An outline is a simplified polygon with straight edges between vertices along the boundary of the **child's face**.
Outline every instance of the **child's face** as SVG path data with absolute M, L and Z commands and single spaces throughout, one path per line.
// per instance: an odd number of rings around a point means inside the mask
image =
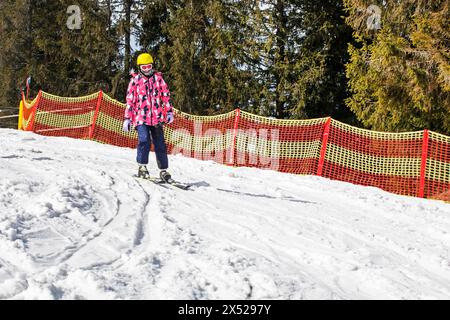
M 149 64 L 145 65 L 141 65 L 139 66 L 141 71 L 144 75 L 150 75 L 152 68 L 152 64 Z

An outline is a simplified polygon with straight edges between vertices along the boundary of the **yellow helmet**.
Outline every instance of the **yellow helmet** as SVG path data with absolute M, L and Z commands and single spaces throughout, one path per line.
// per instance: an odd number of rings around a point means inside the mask
M 138 67 L 140 65 L 152 64 L 153 63 L 153 59 L 151 55 L 148 53 L 143 53 L 139 55 L 137 59 L 137 63 Z

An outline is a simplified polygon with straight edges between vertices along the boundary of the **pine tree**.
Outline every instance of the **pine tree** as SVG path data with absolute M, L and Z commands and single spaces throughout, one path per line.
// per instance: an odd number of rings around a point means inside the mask
M 166 27 L 165 31 L 170 38 L 170 43 L 161 48 L 159 56 L 163 66 L 170 66 L 168 73 L 171 81 L 168 81 L 171 89 L 174 105 L 179 107 L 179 109 L 192 113 L 202 113 L 199 92 L 200 85 L 199 76 L 199 57 L 198 53 L 201 48 L 201 43 L 203 28 L 203 1 L 193 0 L 185 1 L 185 6 L 177 8 Z
M 246 20 L 251 8 L 247 7 L 248 2 L 244 1 L 239 2 L 233 1 L 216 1 L 208 1 L 205 7 L 205 16 L 204 20 L 205 30 L 203 44 L 203 48 L 200 52 L 200 78 L 202 82 L 201 96 L 208 97 L 205 101 L 207 113 L 224 113 L 236 108 L 248 110 L 256 107 L 258 103 L 260 87 L 248 62 L 248 40 L 251 39 L 250 30 L 246 29 Z
M 264 92 L 266 96 L 266 103 L 270 105 L 269 111 L 273 109 L 272 114 L 279 118 L 307 118 L 325 116 L 332 116 L 336 118 L 351 121 L 352 115 L 344 103 L 347 93 L 344 66 L 348 59 L 347 48 L 347 43 L 351 41 L 351 29 L 344 23 L 342 2 L 338 0 L 315 1 L 311 0 L 264 0 L 258 2 L 256 13 L 256 21 L 253 27 L 261 40 L 255 43 L 259 48 L 263 68 L 259 74 L 266 85 Z
M 119 100 L 124 101 L 127 87 L 129 82 L 131 72 L 135 67 L 135 63 L 138 51 L 132 45 L 139 41 L 140 33 L 142 22 L 142 13 L 148 0 L 107 0 L 108 7 L 112 9 L 114 17 L 112 24 L 116 29 L 117 43 L 117 50 L 121 72 L 117 72 L 113 80 L 113 88 L 111 94 L 114 97 Z
M 140 24 L 136 26 L 137 30 L 137 34 L 142 51 L 144 51 L 156 54 L 160 49 L 162 45 L 169 43 L 170 39 L 163 29 L 166 23 L 170 23 L 171 13 L 180 7 L 179 0 L 172 0 L 168 1 L 162 0 L 144 0 L 142 9 L 139 13 Z
M 161 47 L 170 43 L 171 41 L 168 34 L 164 28 L 165 24 L 170 24 L 171 14 L 178 6 L 177 1 L 151 0 L 144 0 L 142 4 L 143 7 L 138 16 L 139 22 L 136 26 L 136 36 L 139 42 L 140 48 L 134 55 L 134 58 L 132 62 L 132 68 L 137 71 L 136 60 L 137 56 L 141 53 L 146 52 L 150 53 L 154 59 L 154 69 L 164 73 L 164 77 L 170 88 L 172 83 L 171 79 L 167 76 L 166 72 L 170 70 L 170 66 L 164 65 L 165 60 L 162 56 Z
M 50 58 L 54 59 L 58 57 L 60 62 L 59 65 L 61 80 L 68 85 L 66 88 L 58 88 L 68 91 L 64 94 L 77 95 L 82 95 L 100 90 L 101 89 L 107 91 L 111 90 L 111 79 L 119 70 L 118 66 L 113 62 L 117 60 L 117 41 L 109 28 L 110 23 L 107 8 L 101 5 L 97 1 L 86 0 L 78 2 L 82 15 L 82 22 L 81 29 L 77 30 L 70 30 L 67 26 L 62 28 L 60 32 L 61 36 L 55 41 L 60 41 L 60 48 L 56 47 Z M 69 7 L 74 1 L 65 0 L 60 3 L 65 8 Z M 62 22 L 67 23 L 67 12 L 62 18 Z
M 26 69 L 32 63 L 33 57 L 32 53 L 33 43 L 31 40 L 32 33 L 29 29 L 31 25 L 27 24 L 27 20 L 31 15 L 33 7 L 30 0 L 15 1 L 9 0 L 5 0 L 0 3 L 0 71 L 0 83 L 3 83 L 0 87 L 0 109 L 15 110 L 11 113 L 16 113 L 20 97 L 20 87 L 23 86 L 27 74 Z
M 387 2 L 377 1 L 345 0 L 349 13 L 348 22 L 353 28 L 358 44 L 350 46 L 351 61 L 346 68 L 352 95 L 346 102 L 368 129 L 393 131 L 420 130 L 426 128 L 446 134 L 450 134 L 450 75 L 449 32 L 448 23 L 450 16 L 448 0 Z M 380 29 L 370 28 L 370 20 L 379 13 Z M 366 10 L 372 2 L 378 5 L 379 12 Z
M 157 52 L 161 68 L 166 71 L 172 90 L 174 105 L 187 112 L 201 114 L 212 114 L 226 112 L 238 107 L 246 109 L 254 103 L 253 95 L 256 90 L 252 91 L 254 80 L 252 74 L 245 64 L 244 50 L 246 42 L 243 30 L 243 2 L 210 0 L 206 1 L 191 0 L 182 2 L 170 1 L 165 8 L 160 7 L 166 13 L 159 36 L 155 35 L 153 42 L 147 41 Z M 158 18 L 148 18 L 147 21 L 158 21 Z M 164 42 L 157 42 L 163 38 Z M 156 26 L 152 30 L 158 30 Z
M 1 92 L 2 99 L 7 99 L 7 102 L 17 104 L 18 98 L 15 92 L 30 74 L 33 78 L 34 84 L 33 96 L 40 89 L 62 96 L 78 96 L 87 94 L 101 89 L 106 90 L 110 89 L 110 81 L 112 76 L 116 71 L 111 63 L 117 51 L 115 41 L 108 33 L 108 23 L 107 12 L 94 1 L 88 0 L 78 1 L 82 18 L 80 28 L 70 29 L 67 24 L 71 14 L 66 12 L 73 2 L 67 0 L 57 1 L 31 0 L 21 1 L 7 1 L 3 6 L 1 13 L 5 31 L 0 34 L 1 41 L 5 44 L 1 49 L 2 71 L 2 80 L 6 83 L 14 82 L 13 86 Z
M 297 30 L 302 36 L 296 38 L 296 42 L 299 47 L 298 54 L 294 51 L 294 74 L 291 78 L 294 84 L 292 90 L 293 100 L 289 111 L 292 117 L 314 118 L 328 116 L 355 125 L 355 116 L 345 104 L 345 99 L 349 96 L 349 92 L 345 72 L 345 65 L 349 61 L 348 44 L 352 42 L 352 29 L 346 25 L 344 17 L 344 7 L 341 0 L 326 0 L 322 1 L 306 0 L 297 1 L 298 5 L 293 11 L 300 13 L 298 17 L 292 16 L 291 29 Z
M 305 118 L 331 115 L 339 119 L 351 120 L 353 116 L 344 101 L 348 94 L 344 66 L 348 59 L 347 42 L 351 41 L 351 28 L 346 25 L 343 19 L 343 8 L 341 0 L 329 0 L 324 3 L 310 0 L 297 1 L 291 0 L 224 0 L 148 1 L 142 14 L 141 44 L 156 56 L 156 65 L 166 73 L 172 88 L 173 99 L 177 106 L 189 112 L 204 114 L 225 112 L 238 107 L 255 113 L 283 118 Z

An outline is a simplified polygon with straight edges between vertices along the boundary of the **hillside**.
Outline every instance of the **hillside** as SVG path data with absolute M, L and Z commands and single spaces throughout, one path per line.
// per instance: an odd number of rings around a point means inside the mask
M 443 202 L 396 195 L 371 187 L 363 187 L 313 176 L 300 176 L 249 168 L 233 168 L 206 161 L 185 158 L 180 155 L 170 156 L 170 172 L 179 180 L 193 183 L 192 192 L 160 186 L 132 177 L 136 170 L 134 150 L 67 138 L 52 138 L 9 129 L 0 129 L 0 299 L 450 299 L 450 205 Z M 151 154 L 151 172 L 156 174 L 155 156 Z

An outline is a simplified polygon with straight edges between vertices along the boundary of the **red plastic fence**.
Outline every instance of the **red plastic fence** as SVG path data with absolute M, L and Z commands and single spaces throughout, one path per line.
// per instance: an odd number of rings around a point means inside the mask
M 426 130 L 417 132 L 399 133 L 390 133 L 370 131 L 350 126 L 330 118 L 324 118 L 308 120 L 281 120 L 258 116 L 237 109 L 229 113 L 210 117 L 195 116 L 176 110 L 174 123 L 165 127 L 165 136 L 169 153 L 181 153 L 185 156 L 203 160 L 211 160 L 228 165 L 264 168 L 288 173 L 317 175 L 332 179 L 381 188 L 390 192 L 407 195 L 431 198 L 450 196 L 450 137 Z M 137 141 L 136 132 L 126 133 L 122 131 L 122 123 L 125 105 L 100 92 L 86 97 L 70 98 L 57 97 L 41 91 L 32 103 L 23 102 L 22 117 L 21 122 L 24 130 L 31 130 L 42 135 L 53 136 L 64 136 L 81 139 L 89 139 L 117 146 L 135 148 Z

